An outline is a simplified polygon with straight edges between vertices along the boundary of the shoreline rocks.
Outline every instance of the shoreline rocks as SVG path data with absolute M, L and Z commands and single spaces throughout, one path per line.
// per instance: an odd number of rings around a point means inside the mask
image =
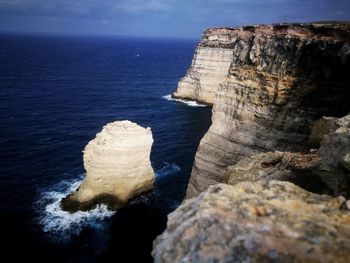
M 99 204 L 103 203 L 114 209 L 118 208 L 139 195 L 152 189 L 155 178 L 153 170 L 150 161 L 150 155 L 153 142 L 152 133 L 150 128 L 144 128 L 136 124 L 129 121 L 117 121 L 108 124 L 103 127 L 102 131 L 97 134 L 95 139 L 91 140 L 84 149 L 84 166 L 86 170 L 86 177 L 78 189 L 74 192 L 70 194 L 61 201 L 61 206 L 63 210 L 74 212 L 78 210 L 88 210 Z

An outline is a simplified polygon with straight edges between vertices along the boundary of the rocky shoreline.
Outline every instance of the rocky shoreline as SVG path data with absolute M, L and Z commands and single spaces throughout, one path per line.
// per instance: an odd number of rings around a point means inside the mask
M 307 152 L 310 147 L 309 140 L 309 128 L 312 123 L 323 116 L 342 117 L 350 111 L 348 103 L 350 92 L 349 88 L 350 78 L 347 72 L 350 67 L 350 23 L 317 23 L 315 24 L 284 24 L 249 26 L 238 28 L 216 28 L 206 30 L 197 48 L 192 64 L 185 77 L 181 79 L 173 96 L 203 101 L 213 104 L 211 127 L 202 139 L 196 154 L 189 185 L 187 191 L 187 198 L 196 196 L 211 185 L 222 181 L 226 167 L 235 163 L 246 156 L 268 151 L 286 151 Z M 225 61 L 225 67 L 221 66 L 220 61 Z
M 167 230 L 154 241 L 153 254 L 155 262 L 350 262 L 350 114 L 350 77 L 348 73 L 350 66 L 350 23 L 324 22 L 323 23 L 263 25 L 237 28 L 215 28 L 206 30 L 196 50 L 191 66 L 185 77 L 181 79 L 174 97 L 195 100 L 213 105 L 211 127 L 203 138 L 197 151 L 187 192 L 187 199 L 169 216 Z

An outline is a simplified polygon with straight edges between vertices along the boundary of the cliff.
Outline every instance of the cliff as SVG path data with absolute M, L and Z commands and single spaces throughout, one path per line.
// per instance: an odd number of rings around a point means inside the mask
M 191 67 L 184 78 L 179 83 L 177 90 L 172 96 L 213 104 L 212 117 L 212 125 L 201 141 L 197 151 L 187 192 L 187 197 L 195 196 L 217 182 L 222 182 L 226 167 L 233 164 L 247 156 L 268 151 L 306 151 L 310 148 L 308 135 L 311 123 L 322 116 L 342 116 L 350 111 L 350 76 L 348 72 L 350 65 L 350 23 L 314 23 L 312 24 L 283 24 L 250 26 L 239 28 L 215 28 L 206 30 L 196 50 Z
M 350 176 L 350 114 L 342 118 L 323 118 L 312 124 L 311 139 L 320 145 L 319 149 L 306 154 L 286 152 L 269 152 L 250 156 L 227 168 L 225 175 L 225 184 L 218 184 L 211 186 L 198 196 L 187 200 L 176 210 L 170 214 L 166 231 L 155 240 L 153 254 L 156 262 L 348 262 L 350 258 L 350 199 Z
M 117 208 L 123 205 L 133 198 L 143 193 L 152 189 L 155 178 L 153 170 L 150 161 L 150 155 L 153 142 L 152 133 L 150 128 L 144 128 L 136 124 L 129 121 L 116 121 L 105 125 L 100 133 L 92 140 L 87 144 L 84 150 L 84 166 L 86 170 L 86 177 L 78 189 L 62 200 L 61 205 L 63 209 L 72 212 L 79 210 L 87 210 L 92 208 L 97 204 L 105 203 L 112 208 Z

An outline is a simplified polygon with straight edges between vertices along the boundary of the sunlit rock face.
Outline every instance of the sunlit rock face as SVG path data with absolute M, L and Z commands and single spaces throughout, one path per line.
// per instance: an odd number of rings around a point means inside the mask
M 61 207 L 67 211 L 86 210 L 91 208 L 100 203 L 104 203 L 113 208 L 117 208 L 142 193 L 152 189 L 155 178 L 153 170 L 150 161 L 150 155 L 153 142 L 152 133 L 150 128 L 144 128 L 136 124 L 129 121 L 117 121 L 104 126 L 101 132 L 97 134 L 95 139 L 91 140 L 84 149 L 84 166 L 86 170 L 86 177 L 78 189 L 62 200 Z
M 166 231 L 155 240 L 153 250 L 153 256 L 156 263 L 177 262 L 216 262 L 220 263 L 239 262 L 350 262 L 350 212 L 346 207 L 346 200 L 342 197 L 334 198 L 324 195 L 310 193 L 289 182 L 271 181 L 258 181 L 256 182 L 245 182 L 234 185 L 219 184 L 212 186 L 197 197 L 187 200 L 176 210 L 170 214 Z
M 200 85 L 205 78 L 199 73 L 193 78 L 199 56 L 199 49 L 225 50 L 228 54 L 223 61 L 231 60 L 226 76 L 218 78 L 217 84 L 212 86 L 211 94 L 215 94 L 212 113 L 212 125 L 201 141 L 197 151 L 187 192 L 187 197 L 195 196 L 217 182 L 222 182 L 227 167 L 247 156 L 268 151 L 289 151 L 302 152 L 309 149 L 309 135 L 310 125 L 321 116 L 343 116 L 350 111 L 350 75 L 347 71 L 350 67 L 350 23 L 317 23 L 315 24 L 289 24 L 254 26 L 233 29 L 229 28 L 214 28 L 206 31 L 197 49 L 193 64 L 185 78 L 180 83 L 176 95 L 184 90 L 181 83 L 185 81 L 198 84 L 187 87 L 186 93 L 196 96 L 206 90 Z M 199 100 L 203 100 L 202 95 L 198 95 Z M 204 66 L 197 69 L 209 68 Z M 208 61 L 207 65 L 214 65 Z
M 191 68 L 187 71 L 186 76 L 181 79 L 177 87 L 177 91 L 172 94 L 173 97 L 182 99 L 195 100 L 201 103 L 212 105 L 214 101 L 216 92 L 219 85 L 225 78 L 228 72 L 229 67 L 233 58 L 233 54 L 232 50 L 228 48 L 212 47 L 207 47 L 200 44 L 196 49 Z M 217 38 L 220 39 L 222 35 L 218 33 Z

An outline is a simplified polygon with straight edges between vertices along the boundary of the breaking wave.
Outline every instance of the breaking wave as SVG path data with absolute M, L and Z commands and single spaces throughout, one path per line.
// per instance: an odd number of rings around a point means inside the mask
M 80 211 L 73 213 L 66 212 L 61 209 L 60 204 L 61 199 L 66 196 L 71 192 L 77 189 L 83 179 L 82 177 L 78 180 L 65 180 L 54 186 L 49 190 L 42 193 L 40 198 L 36 204 L 39 208 L 39 217 L 38 219 L 43 231 L 49 234 L 54 239 L 61 242 L 67 242 L 74 236 L 78 236 L 83 229 L 87 227 L 96 230 L 101 230 L 104 228 L 106 220 L 115 214 L 115 211 L 108 210 L 105 205 L 98 205 L 95 209 L 88 211 Z
M 173 163 L 168 163 L 166 162 L 164 167 L 163 167 L 158 171 L 154 174 L 156 174 L 156 178 L 162 178 L 166 177 L 170 175 L 176 174 L 177 172 L 181 171 L 181 169 L 177 164 Z
M 167 95 L 166 95 L 161 98 L 163 98 L 169 101 L 173 101 L 180 102 L 192 107 L 207 107 L 207 105 L 201 104 L 195 101 L 187 100 L 172 98 L 171 94 Z
M 79 179 L 73 180 L 65 180 L 55 185 L 48 190 L 41 193 L 39 200 L 37 201 L 35 205 L 38 209 L 39 213 L 38 220 L 44 232 L 51 236 L 55 240 L 64 243 L 69 242 L 73 236 L 78 236 L 84 228 L 88 228 L 99 231 L 104 230 L 106 225 L 106 221 L 116 213 L 116 211 L 107 210 L 107 206 L 103 205 L 98 205 L 95 209 L 87 211 L 79 211 L 72 214 L 61 209 L 60 204 L 61 199 L 77 189 L 81 183 L 84 177 L 82 174 Z M 161 169 L 156 172 L 156 177 L 159 179 L 175 174 L 182 169 L 174 163 L 166 163 Z M 138 201 L 147 201 L 147 197 L 140 198 Z

